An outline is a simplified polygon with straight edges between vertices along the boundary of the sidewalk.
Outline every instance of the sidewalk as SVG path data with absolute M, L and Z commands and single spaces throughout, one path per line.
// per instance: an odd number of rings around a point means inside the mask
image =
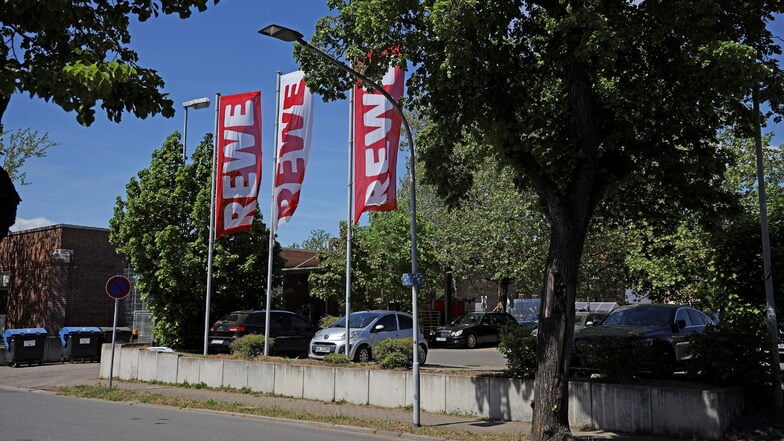
M 319 415 L 339 415 L 371 420 L 413 423 L 413 410 L 395 409 L 269 396 L 258 396 L 236 392 L 227 392 L 205 389 L 187 388 L 137 382 L 126 382 L 114 379 L 112 383 L 112 387 L 144 392 L 155 393 L 171 397 L 192 399 L 201 401 L 212 400 L 239 403 L 254 407 L 274 407 Z M 28 389 L 53 390 L 62 386 L 89 385 L 101 385 L 108 386 L 108 379 L 99 379 L 100 363 L 67 363 L 17 368 L 5 366 L 0 367 L 0 387 L 8 387 Z M 526 436 L 531 430 L 530 423 L 501 421 L 490 421 L 474 417 L 465 417 L 424 412 L 420 413 L 420 426 L 445 427 L 454 430 L 463 430 L 476 433 L 511 433 Z M 668 438 L 631 434 L 624 434 L 599 431 L 584 431 L 572 427 L 572 433 L 576 438 L 584 440 L 595 440 L 604 439 L 618 441 L 668 441 Z

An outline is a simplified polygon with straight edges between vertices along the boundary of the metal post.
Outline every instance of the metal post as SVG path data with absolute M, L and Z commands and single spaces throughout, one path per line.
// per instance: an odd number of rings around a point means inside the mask
M 771 358 L 773 369 L 773 382 L 774 405 L 780 410 L 784 405 L 784 400 L 782 396 L 782 390 L 780 360 L 777 343 L 778 339 L 777 319 L 775 308 L 775 300 L 773 288 L 771 254 L 767 213 L 765 176 L 764 171 L 760 115 L 757 95 L 758 89 L 753 90 L 753 108 L 756 125 L 755 137 L 756 151 L 756 161 L 759 201 L 763 259 L 763 275 L 765 287 L 768 331 L 772 339 Z
M 211 184 L 210 224 L 209 226 L 208 251 L 207 285 L 206 290 L 205 313 L 204 325 L 205 323 L 204 336 L 203 355 L 207 355 L 208 351 L 208 345 L 210 321 L 210 308 L 212 284 L 212 268 L 215 233 L 214 229 L 215 219 L 216 178 L 217 150 L 218 143 L 217 139 L 218 135 L 218 119 L 220 104 L 220 94 L 216 92 L 215 121 L 215 128 L 213 140 L 213 150 Z
M 187 138 L 188 116 L 188 106 L 184 106 L 184 117 L 183 140 L 183 148 L 182 152 L 183 164 L 187 159 Z
M 277 217 L 277 207 L 275 191 L 275 182 L 277 174 L 277 170 L 279 134 L 279 128 L 280 110 L 279 106 L 280 98 L 280 92 L 281 72 L 277 71 L 276 96 L 276 110 L 275 129 L 273 145 L 273 161 L 272 184 L 270 216 L 269 224 L 270 228 L 268 246 L 268 266 L 266 291 L 265 314 L 264 349 L 264 355 L 268 356 L 270 352 L 270 347 L 269 343 L 272 288 L 272 278 L 273 252 L 275 241 L 275 233 L 278 220 Z
M 353 116 L 354 98 L 354 92 L 352 87 L 350 98 L 349 129 L 347 172 L 347 215 L 346 238 L 346 264 L 345 275 L 346 279 L 345 288 L 345 353 L 346 359 L 350 361 L 350 324 L 351 302 L 351 285 L 352 279 L 351 266 L 353 218 L 353 177 L 354 161 L 353 148 L 354 126 Z
M 112 387 L 113 381 L 113 370 L 115 354 L 116 340 L 116 333 L 118 310 L 118 303 L 119 299 L 115 298 L 114 310 L 114 314 L 112 336 L 112 342 L 110 366 L 109 379 L 109 389 L 113 388 Z

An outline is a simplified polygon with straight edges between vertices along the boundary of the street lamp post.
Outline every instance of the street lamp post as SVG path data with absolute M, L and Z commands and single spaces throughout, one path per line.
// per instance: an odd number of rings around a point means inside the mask
M 210 104 L 209 98 L 203 97 L 184 102 L 183 104 L 184 112 L 183 148 L 183 163 L 187 158 L 187 138 L 188 116 L 188 108 L 200 109 L 208 107 Z
M 366 84 L 383 95 L 393 106 L 400 117 L 405 129 L 408 141 L 410 158 L 410 229 L 411 251 L 411 280 L 412 293 L 413 339 L 413 425 L 420 426 L 420 405 L 419 344 L 418 337 L 419 331 L 417 307 L 418 289 L 421 279 L 418 274 L 418 259 L 416 237 L 416 199 L 415 176 L 415 152 L 413 139 L 409 124 L 398 101 L 393 98 L 386 90 L 375 82 L 318 48 L 310 44 L 303 38 L 303 34 L 295 30 L 274 24 L 270 24 L 257 32 L 261 34 L 273 37 L 286 42 L 296 42 L 352 76 L 361 80 Z M 348 346 L 345 352 L 348 356 Z

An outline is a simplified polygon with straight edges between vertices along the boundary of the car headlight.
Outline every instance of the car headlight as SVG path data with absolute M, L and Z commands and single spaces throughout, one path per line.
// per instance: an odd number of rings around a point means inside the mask
M 360 333 L 360 331 L 351 331 L 350 336 L 350 340 L 354 340 L 357 339 Z
M 463 330 L 456 330 L 458 331 L 453 331 L 451 332 L 451 336 L 456 337 L 462 336 Z

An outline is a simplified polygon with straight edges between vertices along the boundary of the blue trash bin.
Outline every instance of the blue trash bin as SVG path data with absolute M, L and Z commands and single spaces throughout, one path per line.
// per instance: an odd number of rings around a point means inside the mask
M 63 349 L 62 361 L 67 360 L 72 362 L 76 359 L 95 361 L 100 360 L 100 349 L 102 344 L 103 338 L 101 329 L 97 327 L 65 327 L 60 330 L 59 334 Z
M 39 366 L 43 363 L 45 345 L 48 334 L 44 328 L 21 328 L 19 329 L 9 329 L 3 332 L 3 339 L 6 349 L 6 362 L 12 366 L 18 366 L 22 362 L 27 362 L 29 366 L 36 362 Z

